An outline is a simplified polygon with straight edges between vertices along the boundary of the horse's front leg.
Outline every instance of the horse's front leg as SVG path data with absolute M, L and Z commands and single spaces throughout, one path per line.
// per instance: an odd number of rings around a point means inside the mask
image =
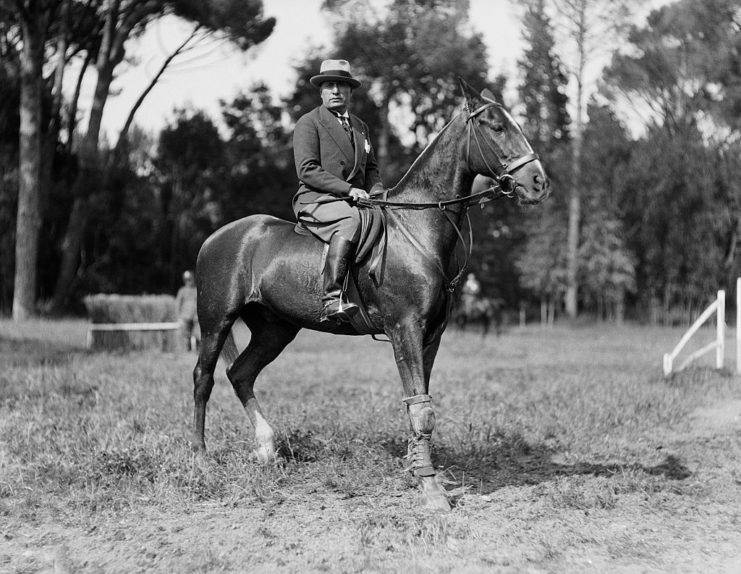
M 412 435 L 409 441 L 408 452 L 409 469 L 418 479 L 427 507 L 436 510 L 450 510 L 450 505 L 447 496 L 437 480 L 431 457 L 431 439 L 436 420 L 428 390 L 430 373 L 439 342 L 439 336 L 425 345 L 423 341 L 422 328 L 414 322 L 410 321 L 403 324 L 398 324 L 390 334 L 394 350 L 395 359 L 401 376 L 405 396 L 403 400 L 407 408 Z

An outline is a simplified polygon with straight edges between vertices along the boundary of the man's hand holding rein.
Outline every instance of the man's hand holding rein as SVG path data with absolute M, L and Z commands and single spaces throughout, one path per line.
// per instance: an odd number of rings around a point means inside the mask
M 354 200 L 352 201 L 356 202 L 360 199 L 368 199 L 369 195 L 366 190 L 359 188 L 353 187 L 350 189 L 349 196 Z

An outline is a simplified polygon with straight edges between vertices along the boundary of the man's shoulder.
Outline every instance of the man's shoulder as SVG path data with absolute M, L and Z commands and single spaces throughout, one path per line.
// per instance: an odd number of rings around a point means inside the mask
M 302 115 L 298 120 L 297 123 L 301 122 L 312 121 L 316 121 L 320 118 L 321 112 L 320 114 L 321 106 L 319 106 Z
M 359 125 L 364 127 L 367 128 L 367 126 L 363 120 L 358 116 L 354 114 L 350 113 L 351 120 L 355 125 Z

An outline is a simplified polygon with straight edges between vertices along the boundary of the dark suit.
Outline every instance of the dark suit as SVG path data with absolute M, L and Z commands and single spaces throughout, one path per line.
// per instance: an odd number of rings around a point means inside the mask
M 367 125 L 356 116 L 349 114 L 354 140 L 354 149 L 350 139 L 335 115 L 322 105 L 298 119 L 293 136 L 294 158 L 300 185 L 293 199 L 293 207 L 297 217 L 317 236 L 327 242 L 336 233 L 350 241 L 357 241 L 359 230 L 359 217 L 357 208 L 344 201 L 326 202 L 337 197 L 348 197 L 352 186 L 374 193 L 383 190 L 376 159 L 370 141 Z

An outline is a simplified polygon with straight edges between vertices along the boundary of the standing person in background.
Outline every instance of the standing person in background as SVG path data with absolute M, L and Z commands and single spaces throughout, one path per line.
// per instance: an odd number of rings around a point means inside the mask
M 197 291 L 195 286 L 194 275 L 189 269 L 183 273 L 183 285 L 178 291 L 176 298 L 176 308 L 178 320 L 181 325 L 181 332 L 185 343 L 185 347 L 187 351 L 197 350 L 200 340 L 200 333 L 197 314 Z
M 469 272 L 462 288 L 462 300 L 464 311 L 468 317 L 474 312 L 477 303 L 481 295 L 481 284 L 473 272 Z
M 323 273 L 323 308 L 320 321 L 348 321 L 358 310 L 358 306 L 346 299 L 344 293 L 346 276 L 352 262 L 360 232 L 360 214 L 353 202 L 384 191 L 366 123 L 348 112 L 353 90 L 362 84 L 351 75 L 349 63 L 345 60 L 324 60 L 321 65 L 319 74 L 310 78 L 310 83 L 319 89 L 322 104 L 299 119 L 296 125 L 293 138 L 295 164 L 300 186 L 293 199 L 293 208 L 297 218 L 317 237 L 330 245 Z

